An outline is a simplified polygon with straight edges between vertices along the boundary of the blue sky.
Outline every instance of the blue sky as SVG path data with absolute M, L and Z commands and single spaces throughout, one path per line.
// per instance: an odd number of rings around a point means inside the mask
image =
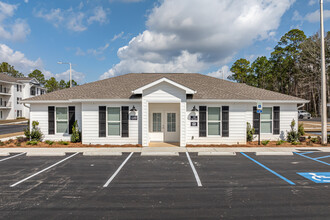
M 307 36 L 311 35 L 319 31 L 319 22 L 318 18 L 319 0 L 240 0 L 164 0 L 160 1 L 144 0 L 59 0 L 53 1 L 31 0 L 0 0 L 0 61 L 8 62 L 20 71 L 27 74 L 38 67 L 47 77 L 54 76 L 58 79 L 68 79 L 68 65 L 59 65 L 56 61 L 73 62 L 74 78 L 80 84 L 132 72 L 197 72 L 218 77 L 230 75 L 230 67 L 235 60 L 242 57 L 252 61 L 259 56 L 268 56 L 282 35 L 293 28 L 298 28 L 304 31 Z M 330 0 L 324 0 L 325 24 L 325 31 L 330 31 Z

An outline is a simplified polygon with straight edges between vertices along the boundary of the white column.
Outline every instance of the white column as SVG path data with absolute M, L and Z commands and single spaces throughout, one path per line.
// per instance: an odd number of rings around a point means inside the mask
M 180 105 L 180 147 L 185 147 L 186 145 L 186 126 L 187 128 L 186 120 L 187 116 L 186 107 L 186 102 L 182 102 L 181 100 Z
M 142 146 L 148 146 L 149 142 L 148 131 L 148 123 L 149 117 L 148 119 L 149 111 L 149 104 L 146 100 L 142 99 Z

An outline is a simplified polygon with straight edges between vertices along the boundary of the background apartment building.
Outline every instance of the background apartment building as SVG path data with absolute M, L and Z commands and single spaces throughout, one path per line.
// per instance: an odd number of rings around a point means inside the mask
M 27 77 L 17 78 L 8 75 L 0 72 L 0 120 L 12 119 L 21 118 L 19 117 L 29 118 L 29 105 L 19 102 L 24 99 L 44 94 L 46 90 L 43 87 L 36 79 Z

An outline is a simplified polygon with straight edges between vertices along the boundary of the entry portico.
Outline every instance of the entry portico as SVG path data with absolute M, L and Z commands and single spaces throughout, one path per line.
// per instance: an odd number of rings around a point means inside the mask
M 187 95 L 192 95 L 196 93 L 196 91 L 175 82 L 166 78 L 162 78 L 133 91 L 133 94 L 137 94 L 142 95 L 142 146 L 148 146 L 150 142 L 156 142 L 177 143 L 181 146 L 186 146 L 186 127 L 180 125 L 186 125 L 186 103 Z

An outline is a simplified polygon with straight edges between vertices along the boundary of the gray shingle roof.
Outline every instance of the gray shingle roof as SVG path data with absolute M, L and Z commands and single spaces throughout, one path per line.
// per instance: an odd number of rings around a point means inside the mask
M 132 91 L 160 79 L 165 77 L 166 78 L 198 92 L 192 96 L 193 99 L 209 99 L 232 100 L 273 100 L 296 101 L 306 102 L 306 100 L 291 96 L 279 93 L 257 88 L 243 84 L 228 81 L 196 73 L 131 73 L 82 85 L 45 94 L 27 99 L 27 100 L 32 101 L 64 100 L 77 99 L 128 99 L 134 97 Z
M 0 73 L 0 80 L 2 81 L 11 82 L 13 83 L 18 82 L 22 80 L 32 80 L 33 78 L 28 77 L 24 77 L 16 78 L 8 75 L 4 73 Z

